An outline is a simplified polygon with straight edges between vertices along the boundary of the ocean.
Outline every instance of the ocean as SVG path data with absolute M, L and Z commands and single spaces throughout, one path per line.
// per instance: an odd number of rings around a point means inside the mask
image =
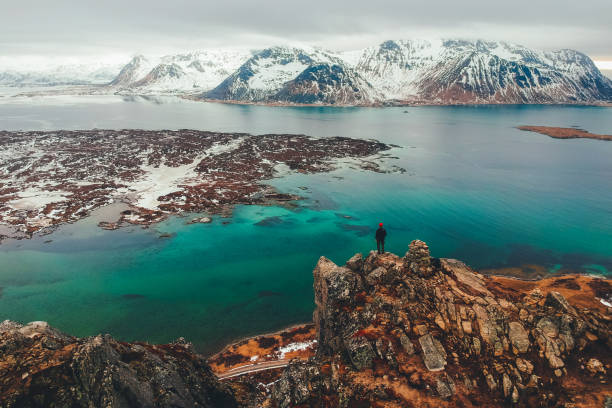
M 213 353 L 232 340 L 311 320 L 313 309 L 312 270 L 321 255 L 341 265 L 356 252 L 366 253 L 375 248 L 374 231 L 381 221 L 388 231 L 386 250 L 403 255 L 413 238 L 428 242 L 433 256 L 457 258 L 486 273 L 503 273 L 531 277 L 553 273 L 573 272 L 612 275 L 612 142 L 582 139 L 560 140 L 515 129 L 520 125 L 576 126 L 596 133 L 612 133 L 612 109 L 603 107 L 559 106 L 448 106 L 373 108 L 325 107 L 273 107 L 192 102 L 172 97 L 60 96 L 56 97 L 0 97 L 0 130 L 120 128 L 172 129 L 189 128 L 228 132 L 305 134 L 320 137 L 341 136 L 375 139 L 395 145 L 386 164 L 402 167 L 406 172 L 374 173 L 343 166 L 328 174 L 289 174 L 267 181 L 281 191 L 302 196 L 296 208 L 238 206 L 231 218 L 214 217 L 212 224 L 187 224 L 194 214 L 174 217 L 148 228 L 130 227 L 108 232 L 95 226 L 114 209 L 102 209 L 89 218 L 30 240 L 6 241 L 0 244 L 0 318 L 26 322 L 41 319 L 71 334 L 81 336 L 109 333 L 120 339 L 166 343 L 183 336 L 204 353 Z

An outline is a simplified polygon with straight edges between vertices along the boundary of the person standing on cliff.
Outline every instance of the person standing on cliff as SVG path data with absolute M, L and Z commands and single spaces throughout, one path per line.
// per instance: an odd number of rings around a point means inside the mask
M 387 234 L 386 230 L 383 227 L 383 223 L 380 223 L 375 235 L 377 246 L 378 254 L 382 254 L 385 252 L 384 248 L 384 244 L 385 238 Z

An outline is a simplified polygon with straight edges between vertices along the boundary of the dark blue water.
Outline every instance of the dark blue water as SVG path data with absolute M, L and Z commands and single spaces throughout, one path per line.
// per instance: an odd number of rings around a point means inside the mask
M 351 169 L 348 165 L 328 174 L 287 176 L 269 181 L 281 190 L 305 196 L 298 209 L 239 207 L 227 225 L 217 218 L 211 225 L 186 225 L 187 218 L 176 217 L 149 229 L 129 228 L 116 231 L 99 230 L 95 218 L 66 226 L 51 235 L 28 241 L 6 242 L 0 245 L 0 319 L 43 320 L 79 336 L 107 332 L 121 338 L 165 342 L 184 335 L 206 353 L 214 350 L 230 340 L 311 319 L 312 309 L 312 268 L 322 254 L 341 264 L 356 251 L 366 252 L 373 248 L 372 236 L 378 222 L 384 222 L 389 232 L 387 249 L 403 255 L 411 239 L 426 240 L 435 256 L 461 258 L 477 269 L 530 268 L 545 272 L 574 271 L 607 275 L 612 272 L 612 143 L 592 140 L 559 140 L 514 129 L 519 125 L 577 126 L 593 132 L 612 133 L 612 109 L 599 107 L 509 106 L 391 108 L 287 108 L 196 103 L 169 98 L 151 100 L 109 97 L 14 99 L 0 101 L 0 129 L 152 128 L 188 128 L 255 133 L 300 133 L 324 137 L 337 135 L 362 138 L 374 138 L 401 146 L 389 152 L 396 158 L 386 162 L 407 169 L 405 173 L 378 174 Z M 158 238 L 161 233 L 170 233 L 172 238 Z

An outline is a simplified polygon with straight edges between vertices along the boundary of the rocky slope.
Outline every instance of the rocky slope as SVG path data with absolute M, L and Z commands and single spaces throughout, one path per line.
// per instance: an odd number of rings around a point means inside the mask
M 66 335 L 50 327 L 45 322 L 34 322 L 25 326 L 5 320 L 0 325 L 0 406 L 8 408 L 13 407 L 205 407 L 213 408 L 238 406 L 228 386 L 219 383 L 210 370 L 204 358 L 194 353 L 189 344 L 182 341 L 167 345 L 157 346 L 141 343 L 130 343 L 118 342 L 107 335 L 85 338 L 77 338 Z
M 316 309 L 314 316 L 318 337 L 317 356 L 307 361 L 296 361 L 289 365 L 272 388 L 270 405 L 282 407 L 303 406 L 345 407 L 362 406 L 398 407 L 479 406 L 609 406 L 612 402 L 612 389 L 610 382 L 612 335 L 612 309 L 597 300 L 596 296 L 609 298 L 612 288 L 608 281 L 580 276 L 560 277 L 534 282 L 482 276 L 456 260 L 431 258 L 426 243 L 414 241 L 405 257 L 371 254 L 364 260 L 359 253 L 341 267 L 322 257 L 314 271 L 314 282 Z
M 365 258 L 359 253 L 340 267 L 322 256 L 313 272 L 315 300 L 314 326 L 301 326 L 270 335 L 248 339 L 227 348 L 210 360 L 225 386 L 212 379 L 208 366 L 182 342 L 164 346 L 117 342 L 106 336 L 75 340 L 37 322 L 22 327 L 9 322 L 0 324 L 0 406 L 43 406 L 53 401 L 59 406 L 165 406 L 216 406 L 273 407 L 488 407 L 510 406 L 531 407 L 608 407 L 612 405 L 611 367 L 612 363 L 612 285 L 606 279 L 577 275 L 557 276 L 535 281 L 481 275 L 457 260 L 431 258 L 427 244 L 413 240 L 405 256 L 371 253 Z
M 318 103 L 334 105 L 364 105 L 374 103 L 380 100 L 382 95 L 373 89 L 370 84 L 355 71 L 343 65 L 323 63 L 308 68 L 301 72 L 295 79 L 285 83 L 282 89 L 269 99 L 275 101 L 308 104 L 314 104 Z
M 600 72 L 586 55 L 572 50 L 545 52 L 503 42 L 448 40 L 427 41 L 423 40 L 387 41 L 378 46 L 366 49 L 356 60 L 355 67 L 374 87 L 382 92 L 386 100 L 443 104 L 454 103 L 564 103 L 606 101 L 612 99 L 612 82 Z

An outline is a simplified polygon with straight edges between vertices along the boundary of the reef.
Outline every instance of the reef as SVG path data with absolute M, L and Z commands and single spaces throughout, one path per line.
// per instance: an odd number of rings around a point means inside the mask
M 39 324 L 20 326 L 6 321 L 0 327 L 0 406 L 42 406 L 35 401 L 71 401 L 73 406 L 83 406 L 102 389 L 109 406 L 117 406 L 133 383 L 110 380 L 98 373 L 132 373 L 140 388 L 155 396 L 183 392 L 172 406 L 187 406 L 184 401 L 210 401 L 212 394 L 243 407 L 521 407 L 608 407 L 612 402 L 611 372 L 612 366 L 612 286 L 608 279 L 582 275 L 554 276 L 532 281 L 480 274 L 458 260 L 431 257 L 427 244 L 418 240 L 411 243 L 404 257 L 388 253 L 355 254 L 342 267 L 322 256 L 313 271 L 315 306 L 312 325 L 297 326 L 274 334 L 247 339 L 230 346 L 208 359 L 208 365 L 183 342 L 163 346 L 117 342 L 106 336 L 76 340 Z M 105 344 L 103 357 L 94 359 L 96 369 L 81 370 L 83 346 Z M 160 364 L 180 387 L 164 388 L 151 364 Z M 29 404 L 16 405 L 19 400 Z
M 128 224 L 148 225 L 163 220 L 169 215 L 183 213 L 231 214 L 233 206 L 241 204 L 276 205 L 291 205 L 300 196 L 281 193 L 263 182 L 288 172 L 314 173 L 330 171 L 343 165 L 375 172 L 397 171 L 395 167 L 384 168 L 382 162 L 391 146 L 375 141 L 340 137 L 316 138 L 303 135 L 273 134 L 257 135 L 186 130 L 95 130 L 73 130 L 16 132 L 0 131 L 0 227 L 12 227 L 14 236 L 30 237 L 36 232 L 50 229 L 62 223 L 73 222 L 88 216 L 95 209 L 116 202 L 123 202 L 129 205 L 115 220 L 101 222 L 100 227 L 112 230 Z

